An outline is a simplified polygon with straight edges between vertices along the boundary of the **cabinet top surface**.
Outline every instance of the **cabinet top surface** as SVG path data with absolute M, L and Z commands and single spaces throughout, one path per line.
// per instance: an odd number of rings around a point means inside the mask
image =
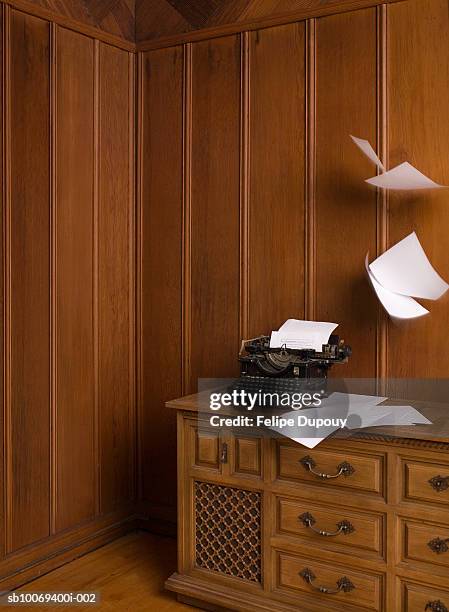
M 328 438 L 359 439 L 367 438 L 387 440 L 417 440 L 449 444 L 449 404 L 433 402 L 407 401 L 397 401 L 387 400 L 388 405 L 408 405 L 412 406 L 431 421 L 432 425 L 391 426 L 369 427 L 351 430 L 339 430 Z M 202 392 L 181 397 L 166 402 L 166 407 L 180 411 L 198 415 L 201 414 L 205 418 L 214 414 L 224 416 L 232 414 L 223 409 L 217 412 L 211 411 L 209 407 L 209 391 Z M 235 416 L 236 412 L 231 413 Z

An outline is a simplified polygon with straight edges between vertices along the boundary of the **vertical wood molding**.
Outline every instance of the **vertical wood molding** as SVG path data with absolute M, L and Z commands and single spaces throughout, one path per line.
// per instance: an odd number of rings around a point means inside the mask
M 183 394 L 189 393 L 191 384 L 191 158 L 192 136 L 192 47 L 190 42 L 184 45 L 184 69 L 183 92 L 183 195 L 182 200 L 183 215 L 182 234 L 183 238 L 182 253 L 182 266 L 183 272 L 182 279 L 182 382 Z
M 143 68 L 143 54 L 139 53 L 137 57 L 137 125 L 136 160 L 137 164 L 136 171 L 136 295 L 136 320 L 137 356 L 136 371 L 137 376 L 136 413 L 136 455 L 137 465 L 136 476 L 137 496 L 140 501 L 143 497 L 143 477 L 142 464 L 143 460 L 142 445 L 143 420 L 142 416 L 143 402 L 143 326 L 142 315 L 143 311 L 142 304 L 142 282 L 143 276 L 142 272 L 143 258 L 142 246 L 143 180 L 142 164 L 143 156 L 143 111 L 144 105 Z
M 11 550 L 12 540 L 11 528 L 12 514 L 12 486 L 11 409 L 11 232 L 11 158 L 10 151 L 11 147 L 10 94 L 10 18 L 11 10 L 9 5 L 4 5 L 3 10 L 2 28 L 3 32 L 3 130 L 3 215 L 4 269 L 4 389 L 3 423 L 4 427 L 3 437 L 4 455 L 4 481 L 3 498 L 4 514 L 3 518 L 4 524 L 4 552 L 6 553 Z
M 306 108 L 305 123 L 306 145 L 305 192 L 305 253 L 306 257 L 305 274 L 305 318 L 313 320 L 316 315 L 316 238 L 315 234 L 316 208 L 316 191 L 315 187 L 316 177 L 316 155 L 315 151 L 316 135 L 316 19 L 309 19 L 306 23 Z
M 51 403 L 50 416 L 50 497 L 50 533 L 54 534 L 56 530 L 56 510 L 57 488 L 56 466 L 57 446 L 56 412 L 57 408 L 57 375 L 56 371 L 57 365 L 57 343 L 56 339 L 57 321 L 57 289 L 56 285 L 57 273 L 57 242 L 56 238 L 57 218 L 56 185 L 57 161 L 57 152 L 56 148 L 57 138 L 57 111 L 56 107 L 57 101 L 56 93 L 57 63 L 57 38 L 58 26 L 52 22 L 50 26 L 50 114 L 50 179 L 51 183 L 50 188 L 50 276 L 51 281 L 50 286 L 50 328 L 51 332 L 50 351 L 50 398 Z
M 136 113 L 136 97 L 135 93 L 136 75 L 135 54 L 128 53 L 128 79 L 129 87 L 128 91 L 129 125 L 129 160 L 128 164 L 129 174 L 129 264 L 129 371 L 129 428 L 130 450 L 129 456 L 130 494 L 133 500 L 136 496 L 136 467 L 137 457 L 136 424 L 137 420 L 136 401 L 136 285 L 136 205 L 135 197 L 136 193 L 136 174 L 135 170 L 136 152 L 136 127 L 135 123 Z
M 99 406 L 100 390 L 99 361 L 99 233 L 101 229 L 99 225 L 99 175 L 100 139 L 100 41 L 94 40 L 94 72 L 93 77 L 94 81 L 93 94 L 93 230 L 93 273 L 92 277 L 93 287 L 93 340 L 94 362 L 94 455 L 95 475 L 94 479 L 95 485 L 95 512 L 97 516 L 100 512 L 101 504 L 101 447 Z
M 388 131 L 387 127 L 388 113 L 387 84 L 387 5 L 383 4 L 376 8 L 377 16 L 377 147 L 383 164 L 388 169 Z M 378 389 L 380 393 L 385 384 L 380 381 L 386 378 L 388 369 L 387 335 L 388 331 L 388 317 L 379 303 L 378 310 L 376 349 L 376 376 Z M 388 243 L 388 191 L 378 189 L 377 194 L 377 212 L 376 237 L 377 257 L 386 250 Z
M 250 116 L 250 55 L 249 32 L 243 32 L 240 37 L 241 47 L 241 85 L 240 89 L 241 101 L 241 111 L 240 120 L 241 124 L 240 149 L 240 331 L 239 329 L 240 339 L 248 338 L 249 318 L 249 217 L 250 195 L 250 182 L 249 178 L 250 168 L 250 141 L 249 134 Z

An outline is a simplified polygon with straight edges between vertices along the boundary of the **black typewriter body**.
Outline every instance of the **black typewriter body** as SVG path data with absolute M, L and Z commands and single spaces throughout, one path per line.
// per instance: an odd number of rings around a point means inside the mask
M 322 396 L 326 395 L 328 373 L 332 365 L 346 363 L 351 353 L 351 348 L 342 342 L 337 335 L 331 335 L 328 343 L 322 346 L 322 352 L 311 349 L 292 349 L 284 346 L 279 348 L 270 348 L 270 336 L 262 336 L 242 342 L 239 358 L 240 366 L 240 378 L 234 382 L 234 388 L 238 390 L 244 389 L 248 392 L 254 392 L 258 390 L 267 393 L 309 393 L 318 392 Z

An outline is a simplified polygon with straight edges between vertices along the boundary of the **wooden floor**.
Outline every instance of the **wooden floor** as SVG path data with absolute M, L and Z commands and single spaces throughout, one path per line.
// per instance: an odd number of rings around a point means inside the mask
M 143 532 L 135 532 L 119 539 L 64 566 L 28 584 L 20 590 L 25 591 L 70 591 L 99 592 L 101 599 L 99 605 L 85 606 L 69 606 L 63 605 L 30 607 L 32 606 L 2 606 L 2 609 L 31 610 L 42 612 L 55 612 L 69 609 L 73 612 L 80 610 L 104 611 L 163 612 L 194 612 L 197 608 L 178 603 L 174 595 L 163 589 L 164 580 L 176 569 L 176 541 L 171 538 L 157 536 Z

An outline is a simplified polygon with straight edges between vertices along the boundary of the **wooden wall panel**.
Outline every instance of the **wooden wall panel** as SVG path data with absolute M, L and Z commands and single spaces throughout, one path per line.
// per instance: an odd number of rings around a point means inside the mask
M 11 168 L 9 233 L 10 237 L 10 309 L 11 313 L 10 398 L 7 490 L 7 547 L 10 552 L 48 535 L 50 522 L 49 484 L 50 464 L 50 324 L 50 249 L 49 162 L 50 156 L 49 123 L 50 110 L 49 95 L 49 25 L 44 21 L 13 11 L 10 24 L 10 87 L 11 139 L 10 160 Z
M 449 104 L 449 49 L 446 42 L 449 36 L 449 20 L 448 5 L 445 0 L 412 0 L 388 8 L 389 47 L 388 52 L 389 140 L 390 168 L 406 160 L 436 181 L 449 185 L 449 126 L 446 110 Z M 438 358 L 435 348 L 449 326 L 449 297 L 447 293 L 440 301 L 427 303 L 430 314 L 418 320 L 394 324 L 390 322 L 388 330 L 388 372 L 391 377 L 448 377 L 447 360 Z M 391 194 L 389 205 L 389 241 L 392 245 L 414 230 L 433 265 L 445 279 L 449 279 L 449 262 L 446 237 L 449 224 L 448 191 L 430 191 L 411 195 L 406 193 Z
M 190 361 L 190 391 L 196 391 L 199 377 L 232 376 L 237 370 L 237 354 L 239 345 L 239 177 L 240 105 L 240 50 L 239 37 L 232 36 L 198 43 L 192 45 L 191 138 L 191 229 L 190 236 L 191 266 L 190 325 L 191 346 Z
M 130 171 L 130 123 L 134 117 L 129 91 L 133 81 L 129 55 L 102 43 L 99 49 L 99 167 L 98 190 L 99 194 L 98 227 L 98 373 L 101 490 L 101 501 L 100 508 L 102 512 L 112 511 L 120 502 L 130 499 L 133 489 L 132 455 L 133 449 L 134 390 L 132 369 L 134 361 L 133 316 L 131 300 L 133 276 L 132 234 L 134 230 L 132 217 L 133 175 Z
M 57 257 L 56 292 L 57 349 L 56 500 L 56 527 L 58 531 L 74 525 L 93 516 L 96 509 L 95 487 L 96 483 L 95 430 L 95 402 L 93 288 L 93 219 L 94 211 L 93 194 L 94 176 L 93 172 L 94 62 L 94 44 L 91 39 L 68 30 L 59 29 L 57 39 L 57 169 L 56 175 Z
M 251 33 L 250 43 L 249 176 L 249 240 L 248 249 L 249 303 L 249 338 L 276 329 L 288 318 L 304 318 L 305 249 L 305 24 L 299 23 L 264 30 Z
M 5 280 L 6 262 L 9 258 L 6 247 L 5 230 L 7 226 L 5 220 L 7 208 L 6 204 L 5 173 L 4 169 L 5 153 L 5 127 L 3 121 L 0 130 L 1 139 L 0 164 L 0 185 L 2 197 L 2 213 L 0 217 L 0 239 L 2 256 L 0 260 L 0 296 L 0 316 L 3 323 L 0 328 L 0 396 L 3 400 L 3 405 L 0 411 L 0 437 L 3 441 L 3 451 L 0 451 L 0 473 L 3 477 L 0 481 L 0 558 L 4 557 L 6 546 L 5 503 L 7 496 L 5 495 L 6 467 L 5 454 L 6 456 L 5 415 L 7 402 L 5 393 L 6 387 L 5 367 L 6 363 L 5 346 L 6 310 L 5 305 L 7 292 Z M 3 118 L 5 106 L 4 99 L 5 92 L 4 65 L 4 30 L 0 35 L 0 90 L 2 98 L 0 102 L 0 113 Z M 3 5 L 0 9 L 0 18 L 4 24 L 4 8 Z
M 368 250 L 372 260 L 376 254 L 376 192 L 363 182 L 375 173 L 375 166 L 366 159 L 350 139 L 350 134 L 368 139 L 375 146 L 377 125 L 376 106 L 376 9 L 368 9 L 345 14 L 321 18 L 316 21 L 316 205 L 315 218 L 316 256 L 316 320 L 340 322 L 336 332 L 353 347 L 353 356 L 347 365 L 333 369 L 335 376 L 375 377 L 376 373 L 376 332 L 377 310 L 376 299 L 364 274 L 364 259 Z
M 135 252 L 134 55 L 10 7 L 2 3 L 0 13 L 3 18 L 0 75 L 2 117 L 1 179 L 3 194 L 3 214 L 0 221 L 3 244 L 1 313 L 4 320 L 0 333 L 2 347 L 0 382 L 5 372 L 4 406 L 0 420 L 3 441 L 0 528 L 0 580 L 2 588 L 11 588 L 133 527 L 129 519 L 135 510 L 129 502 L 134 492 L 135 458 Z
M 138 339 L 140 355 L 140 400 L 139 425 L 140 451 L 139 455 L 141 494 L 151 504 L 154 515 L 156 505 L 174 508 L 176 497 L 176 437 L 175 416 L 164 408 L 164 401 L 182 395 L 182 243 L 183 209 L 182 202 L 183 162 L 183 51 L 180 46 L 145 54 L 140 57 L 141 100 L 140 175 L 141 188 L 140 201 L 140 261 L 141 319 Z M 161 457 L 165 466 L 162 472 Z

